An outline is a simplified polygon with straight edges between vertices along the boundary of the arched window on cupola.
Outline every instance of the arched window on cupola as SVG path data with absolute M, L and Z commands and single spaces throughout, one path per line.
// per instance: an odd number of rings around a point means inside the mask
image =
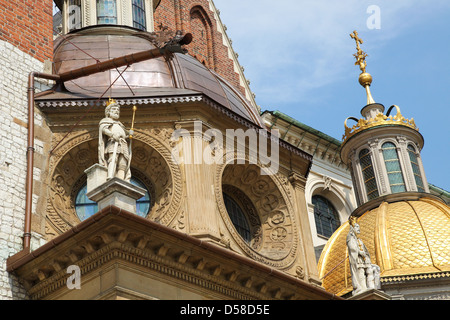
M 401 167 L 396 146 L 391 142 L 387 142 L 382 145 L 382 151 L 384 159 L 386 169 L 389 181 L 390 188 L 392 193 L 406 192 L 405 184 Z
M 379 193 L 375 176 L 373 168 L 372 161 L 370 153 L 368 149 L 363 149 L 359 154 L 359 158 L 363 177 L 367 195 L 368 200 L 371 200 L 375 198 L 379 197 Z
M 144 0 L 132 0 L 132 9 L 133 27 L 138 28 L 136 29 L 146 30 L 146 18 L 145 5 Z
M 407 147 L 408 152 L 412 169 L 414 176 L 418 192 L 425 192 L 424 186 L 421 173 L 415 148 L 411 145 L 409 144 Z
M 117 24 L 117 5 L 116 0 L 97 0 L 97 24 Z
M 71 31 L 76 29 L 80 29 L 82 26 L 82 15 L 81 4 L 81 0 L 68 0 L 67 5 L 67 18 L 68 30 Z

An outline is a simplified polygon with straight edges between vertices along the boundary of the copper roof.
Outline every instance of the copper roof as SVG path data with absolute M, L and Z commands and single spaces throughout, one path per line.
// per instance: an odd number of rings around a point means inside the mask
M 259 114 L 239 91 L 217 74 L 206 67 L 192 56 L 179 53 L 175 53 L 171 56 L 165 56 L 132 64 L 130 66 L 97 73 L 89 76 L 64 82 L 65 91 L 54 90 L 37 97 L 37 101 L 69 100 L 98 98 L 107 92 L 107 96 L 125 98 L 140 97 L 170 96 L 197 93 L 202 93 L 220 105 L 251 121 L 259 126 L 263 126 Z M 96 26 L 81 29 L 63 36 L 55 40 L 54 57 L 54 73 L 58 74 L 129 54 L 157 48 L 149 38 L 148 33 L 121 26 Z

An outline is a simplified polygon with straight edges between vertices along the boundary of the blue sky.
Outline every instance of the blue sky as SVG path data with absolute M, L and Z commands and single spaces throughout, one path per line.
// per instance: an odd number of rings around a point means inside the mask
M 354 65 L 355 41 L 348 35 L 356 29 L 364 42 L 361 48 L 369 55 L 366 59 L 368 72 L 374 77 L 371 89 L 374 100 L 388 108 L 392 105 L 398 105 L 406 118 L 413 118 L 425 140 L 425 144 L 421 153 L 428 181 L 450 192 L 450 26 L 450 0 L 408 0 L 384 1 L 342 0 L 338 1 L 324 0 L 214 0 L 222 21 L 227 27 L 227 33 L 233 42 L 233 48 L 239 55 L 239 62 L 245 69 L 245 77 L 251 81 L 251 87 L 262 110 L 278 110 L 308 125 L 340 140 L 344 132 L 344 120 L 350 116 L 361 118 L 360 110 L 366 103 L 365 90 L 358 84 L 359 68 Z M 370 5 L 378 6 L 380 20 L 373 20 L 375 11 L 368 11 Z M 374 21 L 380 25 L 372 25 Z

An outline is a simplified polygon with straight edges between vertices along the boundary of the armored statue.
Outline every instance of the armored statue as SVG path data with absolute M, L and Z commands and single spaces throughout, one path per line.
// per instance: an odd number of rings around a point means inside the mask
M 360 238 L 359 239 L 360 229 L 358 222 L 357 224 L 356 218 L 352 216 L 349 220 L 350 228 L 346 241 L 347 243 L 349 258 L 352 280 L 353 290 L 352 294 L 355 295 L 370 289 L 380 289 L 380 269 L 378 265 L 372 264 L 368 250 Z
M 99 124 L 99 147 L 98 151 L 99 157 L 99 163 L 107 168 L 107 180 L 117 177 L 130 182 L 131 176 L 130 166 L 131 160 L 131 143 L 128 142 L 133 133 L 131 129 L 129 132 L 119 120 L 120 114 L 120 106 L 115 100 L 110 99 L 105 108 L 105 118 L 102 119 Z

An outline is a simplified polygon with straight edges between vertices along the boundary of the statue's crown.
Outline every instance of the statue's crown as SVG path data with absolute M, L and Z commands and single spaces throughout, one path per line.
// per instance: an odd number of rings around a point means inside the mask
M 109 98 L 108 102 L 106 103 L 106 107 L 110 106 L 112 104 L 116 104 L 117 103 L 115 99 Z
M 349 224 L 353 227 L 357 222 L 357 218 L 355 216 L 351 216 L 349 219 Z

